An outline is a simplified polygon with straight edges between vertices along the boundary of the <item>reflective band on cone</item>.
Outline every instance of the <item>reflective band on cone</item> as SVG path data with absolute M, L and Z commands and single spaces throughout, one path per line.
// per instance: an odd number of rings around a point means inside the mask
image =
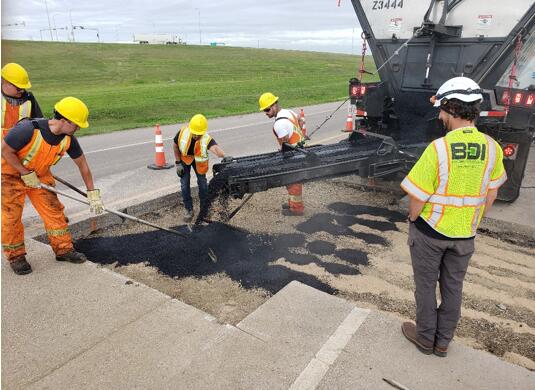
M 174 166 L 171 164 L 167 164 L 165 159 L 165 155 L 163 142 L 163 138 L 159 124 L 155 125 L 155 163 L 148 165 L 148 168 L 153 170 L 168 169 L 172 168 Z
M 348 112 L 346 120 L 345 132 L 353 132 L 353 111 L 352 106 L 350 103 L 348 107 Z
M 302 133 L 306 138 L 307 136 L 306 122 L 305 118 L 304 109 L 301 109 L 300 116 L 300 118 L 302 122 L 302 128 L 301 126 Z

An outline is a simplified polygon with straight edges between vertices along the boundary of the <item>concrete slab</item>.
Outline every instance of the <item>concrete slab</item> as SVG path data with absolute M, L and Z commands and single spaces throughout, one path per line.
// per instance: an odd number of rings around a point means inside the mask
M 372 312 L 367 318 L 318 387 L 318 389 L 343 389 L 356 388 L 360 389 L 389 390 L 394 389 L 381 378 L 394 380 L 412 390 L 425 389 L 443 390 L 450 389 L 535 389 L 535 373 L 523 368 L 504 362 L 495 356 L 483 351 L 475 350 L 453 342 L 446 358 L 441 358 L 422 354 L 407 340 L 401 335 L 401 321 L 384 313 Z
M 236 328 L 229 327 L 229 331 L 222 338 L 218 340 L 203 354 L 196 357 L 188 367 L 175 374 L 177 375 L 162 388 L 169 389 L 194 389 L 198 390 L 227 389 L 264 389 L 268 390 L 287 389 L 304 366 L 303 361 L 294 359 L 289 350 L 284 353 L 278 348 L 273 348 L 274 344 L 267 343 Z
M 27 238 L 28 259 L 34 270 L 32 274 L 21 276 L 15 275 L 3 259 L 2 265 L 2 383 L 4 388 L 13 389 L 23 387 L 42 378 L 65 364 L 70 360 L 90 349 L 117 330 L 149 313 L 172 298 L 136 283 L 126 284 L 127 279 L 117 274 L 97 268 L 93 263 L 75 264 L 56 262 L 51 247 Z
M 229 331 L 226 327 L 217 323 L 211 316 L 177 300 L 171 300 L 140 318 L 130 323 L 48 375 L 32 385 L 28 389 L 139 389 L 184 388 L 180 379 L 173 383 L 172 378 L 189 366 L 192 359 L 199 356 L 205 356 L 211 345 Z
M 292 281 L 271 298 L 243 320 L 237 324 L 238 328 L 268 343 L 275 343 L 284 344 L 293 349 L 299 348 L 316 352 L 319 348 L 329 337 L 356 305 L 320 291 L 296 281 Z

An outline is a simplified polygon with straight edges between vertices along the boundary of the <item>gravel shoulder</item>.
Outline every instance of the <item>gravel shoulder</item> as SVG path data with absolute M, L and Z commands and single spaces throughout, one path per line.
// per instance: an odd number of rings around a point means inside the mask
M 393 313 L 404 319 L 414 319 L 414 287 L 409 251 L 406 243 L 408 228 L 404 212 L 398 208 L 399 194 L 362 190 L 356 178 L 347 177 L 306 184 L 304 190 L 306 212 L 304 217 L 283 217 L 279 208 L 287 197 L 285 189 L 279 188 L 256 194 L 228 224 L 218 223 L 218 213 L 211 216 L 215 222 L 191 232 L 181 223 L 182 209 L 177 199 L 177 205 L 143 217 L 162 225 L 178 229 L 189 234 L 189 239 L 183 239 L 128 222 L 93 234 L 75 243 L 93 261 L 207 312 L 222 322 L 236 324 L 292 280 L 297 280 L 326 292 L 353 301 L 359 306 Z M 482 233 L 476 238 L 476 251 L 471 261 L 465 281 L 462 316 L 456 335 L 457 340 L 473 347 L 486 350 L 508 361 L 535 370 L 535 250 L 530 241 L 513 243 Z M 218 255 L 214 263 L 206 254 L 209 247 Z M 232 199 L 225 207 L 233 210 L 241 201 Z

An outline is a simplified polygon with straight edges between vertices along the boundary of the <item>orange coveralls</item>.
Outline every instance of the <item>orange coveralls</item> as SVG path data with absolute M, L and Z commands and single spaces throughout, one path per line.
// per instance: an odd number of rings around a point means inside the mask
M 289 209 L 292 213 L 300 215 L 304 213 L 304 204 L 302 196 L 303 188 L 303 184 L 299 183 L 287 185 L 286 187 L 289 195 L 288 203 Z M 301 132 L 298 120 L 296 117 L 292 116 L 292 118 L 287 118 L 294 126 L 294 130 L 288 141 L 289 145 L 296 146 L 300 142 L 304 141 L 305 139 Z M 277 137 L 275 130 L 273 130 L 276 137 Z
M 43 220 L 50 243 L 56 255 L 62 255 L 73 249 L 72 239 L 68 227 L 64 213 L 64 207 L 55 194 L 43 189 L 37 189 L 26 187 L 23 182 L 18 171 L 10 165 L 2 158 L 1 189 L 2 249 L 8 261 L 13 261 L 18 257 L 26 254 L 24 240 L 24 228 L 22 222 L 22 215 L 26 196 L 28 196 L 33 205 Z M 34 133 L 30 142 L 16 153 L 26 169 L 35 171 L 41 182 L 53 186 L 55 182 L 50 171 L 50 167 L 58 162 L 69 148 L 71 140 L 70 136 L 66 136 L 58 145 L 50 145 L 42 137 L 39 129 L 34 129 Z

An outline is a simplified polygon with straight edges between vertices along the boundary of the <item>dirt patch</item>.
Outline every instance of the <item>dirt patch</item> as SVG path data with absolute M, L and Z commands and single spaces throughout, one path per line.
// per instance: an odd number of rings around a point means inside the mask
M 188 240 L 127 222 L 77 241 L 76 246 L 94 261 L 214 315 L 220 322 L 237 323 L 292 280 L 297 280 L 325 292 L 343 297 L 359 305 L 397 314 L 402 317 L 414 319 L 414 287 L 409 251 L 406 244 L 408 227 L 403 213 L 398 208 L 398 195 L 384 192 L 368 192 L 358 189 L 356 179 L 348 178 L 306 184 L 304 188 L 305 217 L 286 217 L 281 215 L 280 206 L 288 197 L 284 188 L 257 193 L 228 224 L 217 222 L 202 226 L 194 226 L 191 233 L 181 222 L 182 209 L 170 208 L 150 215 L 148 219 L 188 234 Z M 511 362 L 531 368 L 535 365 L 535 250 L 529 243 L 505 242 L 481 233 L 476 240 L 476 252 L 472 259 L 465 282 L 462 319 L 456 334 L 460 342 L 487 350 Z M 209 247 L 217 254 L 217 262 L 212 262 L 207 253 Z M 229 199 L 228 205 L 230 212 L 241 201 Z M 219 212 L 209 217 L 217 221 Z

